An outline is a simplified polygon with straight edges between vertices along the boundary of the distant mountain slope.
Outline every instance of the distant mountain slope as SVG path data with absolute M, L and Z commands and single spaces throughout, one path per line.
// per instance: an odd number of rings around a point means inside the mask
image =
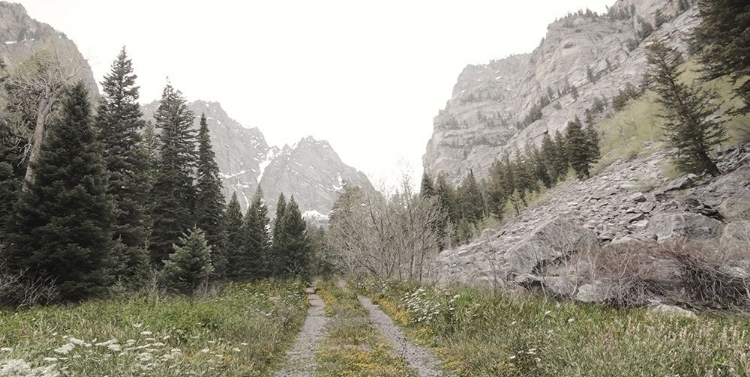
M 23 5 L 19 4 L 0 1 L 0 57 L 7 66 L 12 67 L 21 63 L 43 48 L 54 49 L 61 60 L 80 61 L 83 65 L 78 74 L 78 78 L 84 81 L 94 98 L 98 98 L 99 92 L 97 85 L 90 67 L 72 40 L 68 39 L 64 33 L 59 32 L 49 25 L 35 20 L 30 17 Z
M 445 172 L 450 181 L 457 184 L 471 169 L 480 177 L 486 176 L 493 162 L 506 151 L 512 152 L 517 144 L 522 149 L 528 142 L 540 144 L 543 134 L 564 129 L 568 121 L 577 116 L 584 119 L 584 110 L 592 106 L 596 100 L 610 101 L 626 84 L 640 85 L 646 68 L 645 47 L 653 38 L 659 38 L 684 51 L 688 48 L 685 35 L 698 23 L 695 9 L 680 11 L 677 0 L 619 0 L 609 11 L 614 17 L 595 16 L 591 13 L 572 14 L 549 25 L 546 37 L 532 53 L 514 56 L 480 65 L 469 65 L 460 74 L 449 101 L 434 119 L 434 130 L 423 157 L 424 169 L 430 173 Z M 532 109 L 541 104 L 541 117 L 525 120 Z M 665 23 L 656 28 L 656 10 L 663 15 Z M 653 33 L 644 39 L 642 35 L 649 25 L 653 27 Z M 541 103 L 542 97 L 549 97 L 549 103 Z
M 212 143 L 223 181 L 225 194 L 228 199 L 236 191 L 244 211 L 248 206 L 259 184 L 263 189 L 265 200 L 269 208 L 269 214 L 273 216 L 279 194 L 284 193 L 287 198 L 292 194 L 299 205 L 301 212 L 313 220 L 324 221 L 331 209 L 343 181 L 347 181 L 370 190 L 374 190 L 366 175 L 343 163 L 327 141 L 318 141 L 311 137 L 306 137 L 291 146 L 285 146 L 281 149 L 268 145 L 261 131 L 257 128 L 245 128 L 236 121 L 230 118 L 218 102 L 208 102 L 198 100 L 189 105 L 196 116 L 196 128 L 200 118 L 201 113 L 205 113 L 208 121 Z M 153 120 L 153 114 L 158 105 L 157 101 L 143 106 L 144 117 L 149 120 Z

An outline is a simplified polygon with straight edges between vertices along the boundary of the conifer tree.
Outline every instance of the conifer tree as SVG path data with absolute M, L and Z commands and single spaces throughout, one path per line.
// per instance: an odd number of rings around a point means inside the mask
M 590 177 L 591 157 L 590 159 L 591 147 L 588 138 L 582 127 L 580 120 L 576 117 L 575 121 L 570 121 L 567 126 L 566 135 L 566 146 L 567 156 L 571 166 L 574 170 L 578 178 L 582 180 Z
M 487 189 L 488 193 L 488 206 L 491 214 L 498 220 L 502 220 L 504 213 L 504 209 L 509 198 L 506 192 L 504 185 L 506 181 L 505 175 L 506 169 L 502 161 L 496 161 L 493 165 L 490 178 Z
M 436 193 L 434 188 L 432 179 L 426 171 L 424 171 L 421 182 L 420 191 L 420 195 L 423 197 L 428 197 L 436 195 Z
M 745 104 L 738 112 L 746 114 L 750 111 L 750 81 L 744 79 L 750 76 L 750 31 L 750 3 L 745 0 L 699 0 L 698 5 L 701 24 L 694 29 L 694 38 L 704 48 L 698 60 L 704 65 L 703 78 L 709 80 L 728 75 L 733 82 L 741 82 L 734 90 L 736 95 L 742 98 Z
M 549 181 L 551 186 L 557 183 L 560 177 L 560 172 L 558 170 L 557 155 L 558 157 L 556 146 L 549 134 L 546 132 L 542 140 L 541 153 L 541 157 L 548 175 Z
M 293 196 L 286 205 L 281 223 L 282 231 L 282 236 L 279 240 L 279 252 L 277 256 L 279 260 L 280 272 L 281 276 L 306 278 L 309 273 L 309 267 L 311 255 L 311 248 L 306 229 L 306 223 L 302 217 L 297 204 Z
M 13 213 L 13 207 L 16 202 L 22 186 L 22 180 L 25 170 L 20 157 L 22 154 L 20 147 L 14 142 L 16 138 L 8 128 L 0 127 L 0 245 L 5 237 L 6 222 L 10 221 L 10 217 Z
M 111 270 L 113 262 L 111 251 L 113 245 L 111 229 L 114 205 L 107 193 L 107 172 L 100 145 L 97 141 L 86 86 L 80 82 L 67 91 L 63 99 L 60 119 L 50 128 L 35 166 L 35 181 L 29 185 L 29 189 L 21 194 L 9 236 L 7 261 L 12 270 L 18 271 L 27 268 L 54 279 L 63 299 L 74 301 L 104 293 L 112 281 Z
M 146 236 L 146 197 L 144 193 L 149 189 L 147 178 L 148 161 L 141 143 L 141 132 L 145 124 L 138 102 L 140 88 L 135 85 L 136 76 L 133 72 L 132 63 L 123 48 L 102 83 L 103 93 L 99 106 L 95 122 L 98 129 L 98 137 L 101 143 L 108 173 L 107 193 L 112 197 L 115 205 L 113 230 L 115 239 L 122 243 L 116 250 L 118 262 L 115 271 L 116 278 L 124 281 L 125 285 L 134 288 L 145 284 L 149 271 L 149 257 L 145 248 Z
M 159 159 L 152 191 L 152 215 L 153 227 L 150 245 L 152 262 L 160 266 L 170 253 L 172 253 L 172 245 L 178 241 L 182 234 L 195 225 L 194 209 L 196 193 L 193 183 L 194 168 L 196 164 L 195 137 L 192 128 L 194 116 L 181 93 L 168 84 L 163 91 L 161 102 L 155 114 L 156 128 L 161 129 Z
M 234 279 L 239 277 L 240 273 L 239 270 L 241 255 L 245 246 L 245 240 L 243 228 L 243 216 L 236 192 L 233 192 L 232 196 L 226 208 L 226 211 L 223 217 L 223 227 L 226 233 L 226 239 L 225 250 L 227 262 L 224 274 L 226 277 Z
M 216 270 L 223 271 L 226 265 L 226 257 L 224 246 L 226 235 L 223 228 L 223 217 L 225 200 L 222 191 L 222 184 L 219 175 L 219 169 L 215 159 L 215 155 L 212 149 L 206 117 L 202 113 L 198 137 L 198 156 L 197 171 L 195 216 L 197 223 L 197 227 L 204 231 L 206 241 L 213 251 L 213 263 Z
M 268 276 L 268 267 L 266 262 L 269 257 L 270 236 L 268 235 L 269 219 L 267 213 L 267 208 L 263 200 L 263 195 L 261 187 L 259 185 L 254 195 L 251 205 L 246 214 L 243 228 L 245 241 L 244 248 L 242 255 L 238 264 L 241 270 L 240 274 L 244 278 L 260 278 Z
M 198 287 L 210 277 L 214 270 L 211 260 L 211 248 L 207 243 L 206 239 L 202 230 L 193 227 L 185 236 L 180 238 L 179 243 L 173 246 L 174 252 L 169 255 L 162 271 L 162 276 L 166 285 L 171 291 L 184 294 L 192 295 Z
M 463 181 L 458 190 L 458 195 L 460 199 L 460 202 L 462 217 L 466 219 L 468 223 L 475 224 L 484 218 L 484 201 L 472 169 Z
M 455 189 L 448 183 L 444 173 L 441 172 L 438 176 L 436 181 L 435 188 L 436 195 L 438 196 L 441 208 L 445 213 L 450 221 L 454 224 L 456 224 L 460 217 L 460 212 L 456 195 Z
M 528 161 L 532 168 L 534 177 L 539 181 L 541 181 L 544 186 L 548 188 L 552 187 L 552 182 L 548 172 L 547 164 L 546 164 L 542 153 L 536 145 L 531 143 L 526 146 L 526 150 L 525 152 L 527 161 Z
M 600 146 L 599 147 L 600 140 L 598 132 L 593 126 L 592 124 L 588 124 L 584 130 L 586 138 L 588 149 L 587 158 L 588 156 L 589 164 L 591 165 L 595 164 L 601 157 Z
M 657 40 L 647 47 L 647 59 L 649 66 L 647 77 L 650 86 L 660 97 L 656 100 L 665 108 L 663 113 L 665 136 L 670 146 L 677 149 L 677 155 L 673 158 L 679 170 L 699 174 L 705 171 L 715 176 L 721 173 L 709 155 L 712 147 L 726 140 L 726 132 L 722 121 L 712 118 L 713 114 L 720 108 L 715 94 L 697 87 L 690 87 L 678 80 L 682 72 L 678 67 L 682 62 L 680 54 Z
M 567 176 L 570 165 L 567 155 L 566 141 L 564 136 L 558 129 L 555 133 L 554 142 L 556 149 L 557 156 L 555 159 L 555 169 L 558 175 L 558 181 L 564 180 Z
M 272 251 L 269 256 L 268 261 L 268 270 L 271 275 L 276 276 L 283 272 L 282 260 L 281 255 L 283 253 L 282 246 L 285 236 L 283 224 L 287 203 L 284 194 L 280 193 L 277 203 L 274 222 L 272 238 Z
M 539 187 L 534 172 L 534 168 L 532 162 L 530 161 L 516 148 L 515 152 L 516 154 L 516 159 L 512 164 L 513 174 L 516 194 L 518 198 L 524 206 L 527 206 L 527 199 L 528 194 L 539 191 Z

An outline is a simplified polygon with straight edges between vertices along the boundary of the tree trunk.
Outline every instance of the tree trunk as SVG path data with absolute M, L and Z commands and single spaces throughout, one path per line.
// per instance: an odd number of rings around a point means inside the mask
M 30 186 L 34 183 L 35 179 L 33 164 L 37 162 L 39 158 L 41 147 L 46 131 L 46 119 L 51 109 L 51 102 L 47 97 L 42 97 L 39 101 L 37 115 L 36 124 L 33 138 L 31 142 L 30 154 L 29 155 L 23 188 L 24 191 L 28 191 Z

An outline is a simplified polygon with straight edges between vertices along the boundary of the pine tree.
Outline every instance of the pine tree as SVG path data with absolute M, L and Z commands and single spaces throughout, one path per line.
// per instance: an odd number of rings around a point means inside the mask
M 586 138 L 588 149 L 587 157 L 590 165 L 594 164 L 601 158 L 600 145 L 599 147 L 600 140 L 598 132 L 593 126 L 592 124 L 588 124 L 584 130 Z
M 505 206 L 509 199 L 504 186 L 506 179 L 505 175 L 506 169 L 502 161 L 495 161 L 492 167 L 490 178 L 487 189 L 488 193 L 488 206 L 491 214 L 498 220 L 502 220 L 504 213 Z
M 309 276 L 309 268 L 311 255 L 311 248 L 306 229 L 306 223 L 302 217 L 297 204 L 293 196 L 286 205 L 281 223 L 283 236 L 279 240 L 279 248 L 280 252 L 277 256 L 279 260 L 280 272 L 280 276 L 297 277 L 305 278 Z
M 141 145 L 141 131 L 145 125 L 138 101 L 140 88 L 135 85 L 136 76 L 133 72 L 132 63 L 123 48 L 102 83 L 103 93 L 95 120 L 98 130 L 98 137 L 102 145 L 108 174 L 107 192 L 113 199 L 115 206 L 113 230 L 115 239 L 123 244 L 116 248 L 118 261 L 115 273 L 117 279 L 123 281 L 127 287 L 136 288 L 146 283 L 149 271 L 149 257 L 144 245 L 147 237 L 145 215 L 146 197 L 142 194 L 148 190 L 147 174 L 148 160 Z
M 550 187 L 558 182 L 560 178 L 560 172 L 557 170 L 558 164 L 556 160 L 558 155 L 556 146 L 549 134 L 550 133 L 545 133 L 542 140 L 541 153 L 541 157 L 548 175 L 550 183 Z
M 438 196 L 441 208 L 446 214 L 448 218 L 453 224 L 457 223 L 460 217 L 460 211 L 458 206 L 458 202 L 456 198 L 456 193 L 454 187 L 449 184 L 444 174 L 442 172 L 438 175 L 435 186 L 436 195 Z
M 565 137 L 563 135 L 558 129 L 555 133 L 554 142 L 556 150 L 557 155 L 555 159 L 555 169 L 558 175 L 558 181 L 564 180 L 567 176 L 570 167 L 570 163 L 567 156 L 567 150 Z
M 591 157 L 590 158 L 591 147 L 587 136 L 582 127 L 580 120 L 576 117 L 574 121 L 570 121 L 567 126 L 566 133 L 566 147 L 567 157 L 578 178 L 582 180 L 590 177 Z
M 40 150 L 40 157 L 35 164 L 35 181 L 21 195 L 11 229 L 6 257 L 9 265 L 15 272 L 27 268 L 54 279 L 62 297 L 66 300 L 76 301 L 88 297 L 104 293 L 112 281 L 111 271 L 113 260 L 111 253 L 112 241 L 113 202 L 107 194 L 107 172 L 100 145 L 97 141 L 86 86 L 80 82 L 67 91 L 63 98 L 60 120 L 50 130 Z
M 532 168 L 535 179 L 541 182 L 546 188 L 550 188 L 552 186 L 552 182 L 548 172 L 547 164 L 545 162 L 544 157 L 538 147 L 535 144 L 531 143 L 526 146 L 525 155 L 526 153 L 526 160 L 528 161 Z
M 206 239 L 202 230 L 193 227 L 185 236 L 180 238 L 179 243 L 173 246 L 174 252 L 168 256 L 162 271 L 162 277 L 167 288 L 174 292 L 185 294 L 192 295 L 198 287 L 210 277 L 214 269 L 211 263 L 211 248 L 207 243 Z
M 285 197 L 283 193 L 280 193 L 277 203 L 277 205 L 274 222 L 272 240 L 272 251 L 269 256 L 267 263 L 269 272 L 272 276 L 276 276 L 282 273 L 282 261 L 281 254 L 283 253 L 282 246 L 285 236 L 283 224 L 285 214 L 287 205 Z
M 677 154 L 673 159 L 680 170 L 699 174 L 705 171 L 715 176 L 721 173 L 709 155 L 712 147 L 726 140 L 726 131 L 721 120 L 712 119 L 713 114 L 720 108 L 715 94 L 697 87 L 690 87 L 680 82 L 679 77 L 683 72 L 677 67 L 682 63 L 681 54 L 658 41 L 647 47 L 647 59 L 649 66 L 647 77 L 650 86 L 660 97 L 656 100 L 664 107 L 664 113 L 660 115 L 664 120 L 665 136 L 670 146 L 677 149 Z
M 25 169 L 20 157 L 22 153 L 20 146 L 15 141 L 17 139 L 8 128 L 0 127 L 0 245 L 5 237 L 6 224 L 13 213 L 13 206 L 16 202 L 22 186 L 22 181 Z
M 462 217 L 472 224 L 475 224 L 484 218 L 484 201 L 475 177 L 471 169 L 469 173 L 463 181 L 458 190 L 458 196 L 460 199 L 460 203 Z
M 424 171 L 421 182 L 420 191 L 420 195 L 423 197 L 428 197 L 436 195 L 436 193 L 434 188 L 432 179 L 426 171 Z
M 194 116 L 181 93 L 168 84 L 163 91 L 161 102 L 155 114 L 156 128 L 161 129 L 159 159 L 152 191 L 152 215 L 153 226 L 150 247 L 152 262 L 160 266 L 170 253 L 172 253 L 172 245 L 178 241 L 182 234 L 195 225 L 194 208 L 196 195 L 193 178 L 196 161 L 195 150 L 195 137 L 192 128 Z
M 241 254 L 245 247 L 245 239 L 243 229 L 243 216 L 236 192 L 233 192 L 232 196 L 226 208 L 226 211 L 223 217 L 224 224 L 223 227 L 226 233 L 226 240 L 225 249 L 227 264 L 225 269 L 224 276 L 233 279 L 238 278 L 240 274 L 239 270 Z
M 534 172 L 534 167 L 531 161 L 528 160 L 524 154 L 523 156 L 517 148 L 515 149 L 516 159 L 512 165 L 516 192 L 518 197 L 524 206 L 528 206 L 526 198 L 530 193 L 539 191 L 539 187 Z
M 750 81 L 746 80 L 750 73 L 750 18 L 750 3 L 745 0 L 699 0 L 698 5 L 701 22 L 699 26 L 694 29 L 694 39 L 704 48 L 698 60 L 705 66 L 702 72 L 704 80 L 709 80 L 728 75 L 733 82 L 741 84 L 735 87 L 735 94 L 743 100 L 745 104 L 738 112 L 745 114 L 750 113 Z
M 227 261 L 224 246 L 226 235 L 223 228 L 224 203 L 225 199 L 222 192 L 222 184 L 219 174 L 219 170 L 211 144 L 206 117 L 202 113 L 198 137 L 198 156 L 197 171 L 195 216 L 197 223 L 197 227 L 204 231 L 207 243 L 213 249 L 213 264 L 216 270 L 221 271 L 225 269 Z
M 270 237 L 268 233 L 269 220 L 267 213 L 267 208 L 263 200 L 262 188 L 258 186 L 252 201 L 251 205 L 246 214 L 243 228 L 245 243 L 241 258 L 238 263 L 243 278 L 260 278 L 268 276 L 268 267 L 266 262 L 269 256 Z

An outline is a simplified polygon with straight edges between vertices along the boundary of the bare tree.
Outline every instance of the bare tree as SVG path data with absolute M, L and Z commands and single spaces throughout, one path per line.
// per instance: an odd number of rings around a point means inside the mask
M 85 65 L 85 61 L 79 57 L 63 57 L 62 48 L 58 49 L 55 45 L 51 45 L 38 51 L 28 59 L 10 70 L 5 80 L 5 86 L 9 99 L 9 108 L 21 115 L 21 123 L 25 123 L 26 127 L 18 127 L 31 134 L 26 136 L 27 146 L 24 150 L 24 159 L 28 159 L 24 189 L 34 181 L 33 163 L 38 160 L 42 142 L 45 136 L 49 119 L 60 97 L 68 84 L 75 78 Z M 33 127 L 33 133 L 29 132 Z

